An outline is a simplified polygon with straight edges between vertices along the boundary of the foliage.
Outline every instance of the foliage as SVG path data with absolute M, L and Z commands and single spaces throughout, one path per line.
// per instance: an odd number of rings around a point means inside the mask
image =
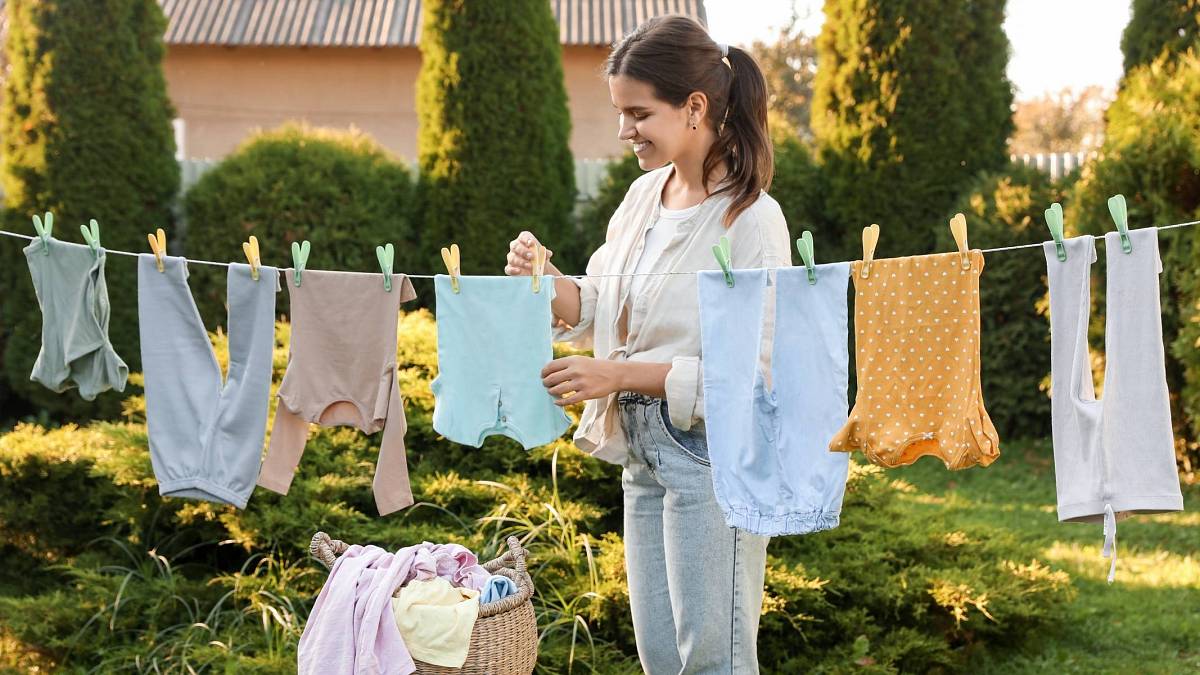
M 423 266 L 425 261 L 416 250 L 416 237 L 411 218 L 413 188 L 409 170 L 364 133 L 314 128 L 295 123 L 251 136 L 189 189 L 183 203 L 189 224 L 184 250 L 190 258 L 245 261 L 240 245 L 253 234 L 261 241 L 263 264 L 283 268 L 292 266 L 290 243 L 305 240 L 312 242 L 308 268 L 369 272 L 379 272 L 374 247 L 391 241 L 396 247 L 395 271 Z M 190 269 L 190 283 L 206 327 L 227 326 L 225 270 L 197 264 Z M 286 312 L 286 296 L 279 296 L 281 311 Z
M 436 373 L 436 328 L 427 310 L 401 316 L 398 357 L 409 428 L 406 438 L 417 505 L 395 516 L 376 518 L 370 489 L 378 439 L 347 428 L 314 430 L 287 497 L 259 490 L 244 511 L 217 504 L 159 497 L 151 470 L 144 427 L 144 401 L 134 396 L 126 401 L 127 421 L 48 430 L 27 423 L 0 437 L 0 527 L 8 563 L 0 572 L 0 643 L 11 645 L 9 660 L 68 671 L 92 670 L 285 672 L 294 665 L 296 642 L 325 572 L 306 557 L 308 540 L 318 528 L 348 542 L 397 547 L 426 540 L 460 542 L 488 559 L 500 553 L 507 535 L 517 535 L 530 551 L 543 673 L 575 668 L 607 673 L 638 672 L 624 573 L 619 468 L 583 456 L 565 439 L 527 453 L 508 438 L 491 438 L 479 450 L 451 444 L 432 431 L 430 382 Z M 1048 567 L 1016 539 L 985 526 L 947 535 L 936 518 L 906 518 L 907 502 L 922 496 L 873 467 L 855 466 L 839 529 L 773 541 L 759 645 L 766 672 L 839 671 L 869 659 L 878 670 L 915 670 L 960 665 L 969 651 L 1009 645 L 1051 625 L 1072 593 L 1067 576 Z M 279 324 L 275 357 L 276 382 L 286 365 L 287 324 Z M 226 338 L 213 334 L 220 362 L 227 361 Z M 54 500 L 64 493 L 88 500 Z
M 978 172 L 1002 168 L 1007 160 L 1006 143 L 1011 131 L 1012 87 L 1005 74 L 1010 46 L 1003 30 L 1004 0 L 965 3 L 954 0 L 825 0 L 825 24 L 817 41 L 818 72 L 815 80 L 812 125 L 817 141 L 819 162 L 829 184 L 824 216 L 842 243 L 841 252 L 848 255 L 859 248 L 857 234 L 871 222 L 882 225 L 878 256 L 928 254 L 943 216 Z
M 1110 100 L 1101 87 L 1094 85 L 1078 90 L 1069 87 L 1055 93 L 1048 93 L 1036 98 L 1016 102 L 1014 114 L 1015 131 L 1009 143 L 1010 151 L 1015 154 L 1082 152 L 1091 151 L 1102 142 L 1104 126 L 1103 113 Z
M 1127 74 L 1138 67 L 1152 62 L 1164 54 L 1169 56 L 1185 52 L 1191 47 L 1200 45 L 1200 0 L 1133 0 L 1131 18 L 1122 35 L 1121 48 L 1124 55 L 1124 69 Z
M 510 0 L 506 2 L 462 2 L 455 0 L 426 0 L 422 5 L 423 33 L 420 42 L 422 65 L 417 84 L 420 219 L 426 260 L 439 260 L 438 249 L 454 241 L 460 245 L 463 274 L 499 274 L 510 241 L 522 230 L 537 232 L 548 243 L 567 238 L 575 191 L 573 162 L 568 145 L 570 126 L 557 26 L 549 5 L 541 0 Z
M 173 113 L 161 68 L 166 20 L 155 0 L 63 0 L 51 3 L 28 0 L 9 0 L 5 9 L 8 13 L 6 49 L 8 68 L 0 117 L 3 162 L 0 174 L 4 189 L 3 230 L 31 233 L 30 216 L 51 210 L 56 217 L 55 237 L 65 241 L 82 242 L 78 227 L 94 217 L 99 223 L 103 245 L 109 249 L 146 250 L 146 233 L 172 224 L 170 205 L 179 187 L 179 169 L 174 157 Z M 58 416 L 79 420 L 95 416 L 112 417 L 119 411 L 121 394 L 107 393 L 88 403 L 76 395 L 59 396 L 28 379 L 41 342 L 41 316 L 31 304 L 35 294 L 21 248 L 5 244 L 0 254 L 0 340 L 5 384 L 0 383 L 0 403 L 9 395 L 5 410 L 27 407 L 46 409 Z M 140 368 L 136 302 L 112 302 L 110 336 L 118 353 L 135 370 Z M 107 280 L 110 298 L 135 298 L 136 269 L 129 259 L 113 257 L 108 259 Z

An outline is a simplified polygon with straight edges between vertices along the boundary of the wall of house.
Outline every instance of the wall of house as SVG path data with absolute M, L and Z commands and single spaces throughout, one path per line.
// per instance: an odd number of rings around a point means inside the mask
M 164 63 L 169 94 L 182 121 L 182 155 L 188 159 L 221 157 L 233 150 L 255 128 L 271 128 L 290 120 L 303 120 L 318 126 L 341 127 L 355 126 L 370 134 L 397 155 L 411 162 L 416 156 L 417 120 L 415 105 L 415 84 L 421 62 L 417 48 L 360 48 L 220 47 L 171 45 Z M 577 159 L 610 157 L 624 152 L 624 146 L 616 140 L 616 121 L 600 71 L 608 50 L 604 47 L 570 47 L 564 47 L 564 74 L 572 120 L 571 149 Z

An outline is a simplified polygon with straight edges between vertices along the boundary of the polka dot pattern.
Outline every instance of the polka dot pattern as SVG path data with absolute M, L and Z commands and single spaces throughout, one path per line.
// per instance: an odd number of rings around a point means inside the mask
M 867 279 L 861 276 L 862 261 L 851 263 L 855 290 L 855 334 L 858 395 L 847 422 L 830 443 L 830 450 L 848 452 L 860 449 L 873 463 L 887 467 L 905 466 L 928 454 L 941 459 L 950 470 L 989 464 L 999 456 L 999 437 L 984 407 L 980 380 L 979 279 L 985 262 L 981 250 L 969 251 L 970 268 L 964 268 L 962 253 L 952 253 L 872 261 Z

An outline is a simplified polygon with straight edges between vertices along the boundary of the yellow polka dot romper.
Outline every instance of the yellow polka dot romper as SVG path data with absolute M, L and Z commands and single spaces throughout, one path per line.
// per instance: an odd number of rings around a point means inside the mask
M 851 264 L 855 290 L 855 332 L 858 393 L 850 418 L 829 444 L 830 450 L 848 452 L 860 448 L 873 463 L 887 467 L 909 465 L 926 454 L 940 458 L 950 470 L 989 464 L 999 456 L 999 437 L 984 406 L 980 377 L 979 277 L 985 264 L 981 250 L 967 251 L 970 267 L 964 269 L 962 252 L 871 261 L 867 279 L 861 276 L 862 260 Z

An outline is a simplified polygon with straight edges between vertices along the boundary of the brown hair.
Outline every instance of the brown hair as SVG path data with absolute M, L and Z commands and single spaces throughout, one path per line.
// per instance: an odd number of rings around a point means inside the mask
M 730 45 L 726 57 L 700 24 L 684 16 L 662 16 L 645 21 L 619 41 L 613 48 L 604 66 L 605 77 L 626 76 L 652 85 L 657 98 L 675 106 L 683 106 L 694 91 L 703 92 L 708 100 L 707 118 L 717 131 L 717 137 L 702 166 L 705 182 L 723 159 L 729 169 L 725 185 L 712 194 L 731 193 L 732 203 L 724 219 L 727 227 L 770 186 L 774 171 L 773 148 L 768 134 L 766 81 L 751 54 Z

